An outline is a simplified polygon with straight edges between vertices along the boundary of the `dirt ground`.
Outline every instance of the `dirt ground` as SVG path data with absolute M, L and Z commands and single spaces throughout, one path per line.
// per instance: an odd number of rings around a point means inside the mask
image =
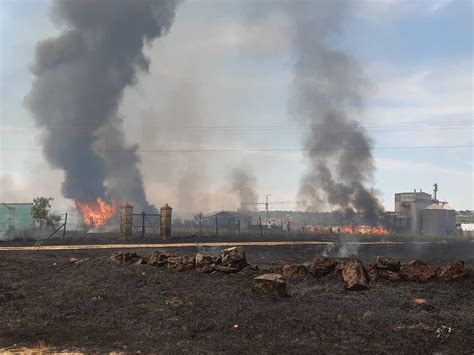
M 107 258 L 116 250 L 20 251 L 0 251 L 0 349 L 33 348 L 39 344 L 52 350 L 95 352 L 143 352 L 310 353 L 473 353 L 474 346 L 474 243 L 377 245 L 349 245 L 343 244 L 311 246 L 245 247 L 249 263 L 260 265 L 260 271 L 248 269 L 238 274 L 204 274 L 194 270 L 179 272 L 148 265 L 116 265 Z M 310 262 L 315 255 L 357 256 L 366 262 L 374 261 L 376 255 L 400 256 L 404 262 L 418 257 L 436 267 L 447 261 L 464 260 L 471 276 L 466 281 L 451 283 L 379 282 L 366 291 L 356 292 L 345 291 L 339 275 L 333 274 L 321 279 L 312 278 L 288 285 L 289 298 L 276 299 L 262 298 L 252 292 L 251 281 L 255 276 L 287 263 Z M 196 251 L 218 253 L 220 248 L 193 248 L 171 249 L 166 250 L 181 255 L 193 255 Z M 415 298 L 425 298 L 431 307 L 410 307 L 406 303 Z M 67 264 L 70 257 L 90 259 L 76 265 Z M 142 255 L 150 255 L 155 249 L 130 250 Z

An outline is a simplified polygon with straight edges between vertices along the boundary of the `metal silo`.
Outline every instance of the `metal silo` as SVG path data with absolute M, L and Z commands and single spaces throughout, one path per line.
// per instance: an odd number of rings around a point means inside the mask
M 444 236 L 455 233 L 455 211 L 447 205 L 439 205 L 434 203 L 423 209 L 422 216 L 422 232 L 424 235 L 439 236 Z

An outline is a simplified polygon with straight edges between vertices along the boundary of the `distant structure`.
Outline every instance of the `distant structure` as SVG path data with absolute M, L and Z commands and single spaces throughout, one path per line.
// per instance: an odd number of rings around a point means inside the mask
M 231 230 L 239 228 L 242 230 L 247 230 L 252 221 L 252 217 L 248 215 L 237 212 L 225 211 L 221 211 L 202 216 L 202 227 L 215 227 L 217 222 L 217 226 L 222 229 L 227 229 Z
M 423 209 L 422 216 L 423 225 L 422 232 L 423 235 L 442 236 L 451 235 L 456 233 L 456 215 L 455 210 L 450 207 L 445 203 L 440 204 L 434 203 L 429 206 Z
M 433 184 L 433 196 L 421 190 L 419 191 L 395 193 L 395 211 L 386 213 L 385 217 L 386 225 L 392 230 L 397 232 L 438 236 L 444 236 L 456 233 L 456 215 L 455 210 L 448 206 L 446 202 L 440 202 L 437 195 L 438 189 L 438 183 Z
M 395 193 L 395 204 L 396 226 L 400 227 L 400 228 L 415 234 L 421 233 L 422 229 L 422 210 L 433 202 L 430 194 L 421 191 L 417 192 L 415 188 L 414 192 Z
M 33 203 L 0 203 L 0 232 L 5 232 L 9 231 L 28 230 L 32 227 L 34 222 L 32 216 L 32 211 Z

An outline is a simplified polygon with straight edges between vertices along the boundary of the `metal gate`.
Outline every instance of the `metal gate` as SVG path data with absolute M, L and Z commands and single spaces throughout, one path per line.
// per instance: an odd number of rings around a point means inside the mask
M 153 238 L 159 238 L 160 234 L 160 214 L 148 214 L 144 212 L 140 214 L 133 214 L 132 219 L 132 238 L 137 239 Z

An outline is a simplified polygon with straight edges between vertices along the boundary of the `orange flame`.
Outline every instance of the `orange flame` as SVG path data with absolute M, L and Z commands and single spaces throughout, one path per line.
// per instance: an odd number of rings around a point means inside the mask
M 334 234 L 365 235 L 374 235 L 385 236 L 389 234 L 387 228 L 380 226 L 366 226 L 346 225 L 344 226 L 331 227 L 311 226 L 307 226 L 306 228 L 308 232 L 316 234 Z
M 83 203 L 76 200 L 75 203 L 77 207 L 82 213 L 85 224 L 92 227 L 100 227 L 106 224 L 115 214 L 117 210 L 116 201 L 112 200 L 111 204 L 107 204 L 105 201 L 100 198 L 96 198 L 96 203 Z

